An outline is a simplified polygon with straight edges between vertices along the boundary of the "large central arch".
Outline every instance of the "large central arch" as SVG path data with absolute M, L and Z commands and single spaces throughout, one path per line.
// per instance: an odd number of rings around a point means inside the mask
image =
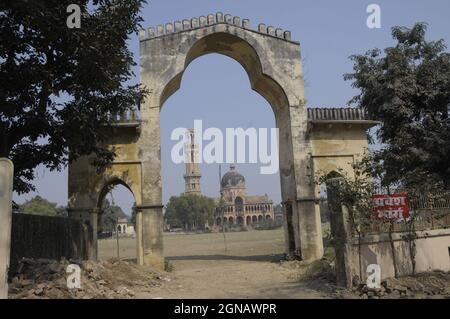
M 218 53 L 231 57 L 241 64 L 248 74 L 252 88 L 264 97 L 272 107 L 279 132 L 279 154 L 281 191 L 285 216 L 286 252 L 298 256 L 307 261 L 319 259 L 323 254 L 318 188 L 313 180 L 317 171 L 330 172 L 340 167 L 351 173 L 352 165 L 367 146 L 366 129 L 377 123 L 369 120 L 363 110 L 357 109 L 306 108 L 304 101 L 304 87 L 299 43 L 292 41 L 289 32 L 260 24 L 257 31 L 249 29 L 249 20 L 218 14 L 168 24 L 140 32 L 140 72 L 141 82 L 150 92 L 140 109 L 140 121 L 134 113 L 121 116 L 120 121 L 113 125 L 110 140 L 106 143 L 117 155 L 112 165 L 102 172 L 98 172 L 91 164 L 91 156 L 82 157 L 69 165 L 69 198 L 68 205 L 71 217 L 79 219 L 91 225 L 94 232 L 89 250 L 89 257 L 96 260 L 97 254 L 96 246 L 97 216 L 101 212 L 98 203 L 105 185 L 111 182 L 118 181 L 127 186 L 135 196 L 136 204 L 137 258 L 139 263 L 164 268 L 163 239 L 163 214 L 161 172 L 160 111 L 166 100 L 179 89 L 184 71 L 193 60 L 205 54 Z
M 248 74 L 252 88 L 264 97 L 272 107 L 279 130 L 280 181 L 283 202 L 289 202 L 293 210 L 294 238 L 286 238 L 286 243 L 295 242 L 295 249 L 291 244 L 288 252 L 298 254 L 305 260 L 314 260 L 322 257 L 323 251 L 320 223 L 320 214 L 315 202 L 315 189 L 311 156 L 311 147 L 307 135 L 308 123 L 307 112 L 304 102 L 304 87 L 299 43 L 290 40 L 290 33 L 260 24 L 257 31 L 249 29 L 249 20 L 219 14 L 202 17 L 157 27 L 155 32 L 153 28 L 140 32 L 140 69 L 141 83 L 149 89 L 150 94 L 141 107 L 142 128 L 138 144 L 138 150 L 142 157 L 143 188 L 142 193 L 143 204 L 139 209 L 142 214 L 143 225 L 154 233 L 158 233 L 154 221 L 162 222 L 162 208 L 160 140 L 160 110 L 166 100 L 179 89 L 183 74 L 189 64 L 195 59 L 205 54 L 214 53 L 222 54 L 232 58 L 241 64 Z M 148 249 L 144 242 L 143 255 L 150 262 L 158 255 L 162 256 L 162 247 L 160 252 L 155 247 Z M 292 233 L 286 232 L 288 237 Z

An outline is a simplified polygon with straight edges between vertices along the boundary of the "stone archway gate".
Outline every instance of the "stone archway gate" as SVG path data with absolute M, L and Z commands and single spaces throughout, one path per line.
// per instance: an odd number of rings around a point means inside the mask
M 184 71 L 193 60 L 205 54 L 218 53 L 231 57 L 241 64 L 248 74 L 252 88 L 264 97 L 272 107 L 279 131 L 280 182 L 283 202 L 288 204 L 293 214 L 285 228 L 294 229 L 286 233 L 286 249 L 288 253 L 295 254 L 308 261 L 320 259 L 323 253 L 320 213 L 316 186 L 314 182 L 314 173 L 320 169 L 330 171 L 339 167 L 350 169 L 351 164 L 367 145 L 365 130 L 374 123 L 367 120 L 364 113 L 356 109 L 307 109 L 305 105 L 303 76 L 299 43 L 291 40 L 291 32 L 260 24 L 256 30 L 251 30 L 249 20 L 218 13 L 147 29 L 140 32 L 140 82 L 149 89 L 150 95 L 140 107 L 140 120 L 134 114 L 121 116 L 116 125 L 109 146 L 115 148 L 117 156 L 113 164 L 101 175 L 89 163 L 89 157 L 82 158 L 69 166 L 69 200 L 70 216 L 84 220 L 96 229 L 101 200 L 108 185 L 119 183 L 128 187 L 134 194 L 137 206 L 137 255 L 139 263 L 163 268 L 164 263 L 162 239 L 163 223 L 160 141 L 160 111 L 166 100 L 179 89 Z M 95 235 L 91 250 L 91 258 L 97 258 Z

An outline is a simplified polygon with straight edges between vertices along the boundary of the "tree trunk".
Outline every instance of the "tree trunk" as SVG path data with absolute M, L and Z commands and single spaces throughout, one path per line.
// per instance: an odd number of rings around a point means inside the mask
M 390 232 L 388 232 L 391 249 L 393 262 L 394 272 L 394 277 L 397 278 L 398 278 L 398 272 L 397 268 L 396 257 L 395 246 L 392 234 L 393 232 L 393 222 L 390 222 L 389 231 Z

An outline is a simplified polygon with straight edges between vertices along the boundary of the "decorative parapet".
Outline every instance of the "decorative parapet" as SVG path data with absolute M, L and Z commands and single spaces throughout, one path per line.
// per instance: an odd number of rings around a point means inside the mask
M 176 21 L 173 23 L 166 23 L 165 26 L 159 24 L 156 28 L 150 27 L 146 30 L 143 29 L 139 31 L 139 37 L 140 41 L 175 33 L 191 30 L 204 27 L 223 23 L 243 28 L 248 30 L 252 30 L 250 26 L 250 19 L 242 19 L 237 16 L 232 16 L 229 14 L 224 14 L 221 12 L 214 14 L 209 14 L 206 16 L 201 16 L 198 18 L 194 17 L 189 20 L 184 18 L 182 21 Z M 291 41 L 291 32 L 271 26 L 267 26 L 262 23 L 258 25 L 258 29 L 253 31 L 263 34 L 279 38 L 284 40 Z
M 360 108 L 308 108 L 308 120 L 311 121 L 371 121 L 366 111 Z
M 365 110 L 358 108 L 307 108 L 308 118 L 308 123 L 309 130 L 318 125 L 326 125 L 331 126 L 335 124 L 345 124 L 350 126 L 355 125 L 361 126 L 367 129 L 379 124 L 380 122 L 371 119 Z

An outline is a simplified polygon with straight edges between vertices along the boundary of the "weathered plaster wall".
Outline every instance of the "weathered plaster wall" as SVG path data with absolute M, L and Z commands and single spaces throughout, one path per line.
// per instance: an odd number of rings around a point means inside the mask
M 366 131 L 366 127 L 359 125 L 336 124 L 330 125 L 325 124 L 321 125 L 314 125 L 311 130 L 310 137 L 313 151 L 312 155 L 314 166 L 314 170 L 316 174 L 320 172 L 327 174 L 338 169 L 342 169 L 351 176 L 353 176 L 353 170 L 352 166 L 364 153 L 368 146 Z
M 443 271 L 450 271 L 450 229 L 441 229 L 422 232 L 417 232 L 418 237 L 416 241 L 416 247 L 417 251 L 416 258 L 416 273 L 438 270 Z M 382 279 L 394 277 L 394 271 L 392 254 L 389 240 L 387 234 L 366 236 L 362 241 L 361 252 L 361 258 L 363 281 L 365 281 L 369 275 L 366 271 L 368 264 L 378 264 L 381 268 L 381 275 Z M 409 244 L 400 237 L 405 234 L 397 233 L 393 235 L 396 255 L 396 264 L 398 268 L 399 276 L 412 275 L 412 264 L 410 255 Z M 348 272 L 359 276 L 359 264 L 357 239 L 353 239 L 347 246 L 348 266 Z

